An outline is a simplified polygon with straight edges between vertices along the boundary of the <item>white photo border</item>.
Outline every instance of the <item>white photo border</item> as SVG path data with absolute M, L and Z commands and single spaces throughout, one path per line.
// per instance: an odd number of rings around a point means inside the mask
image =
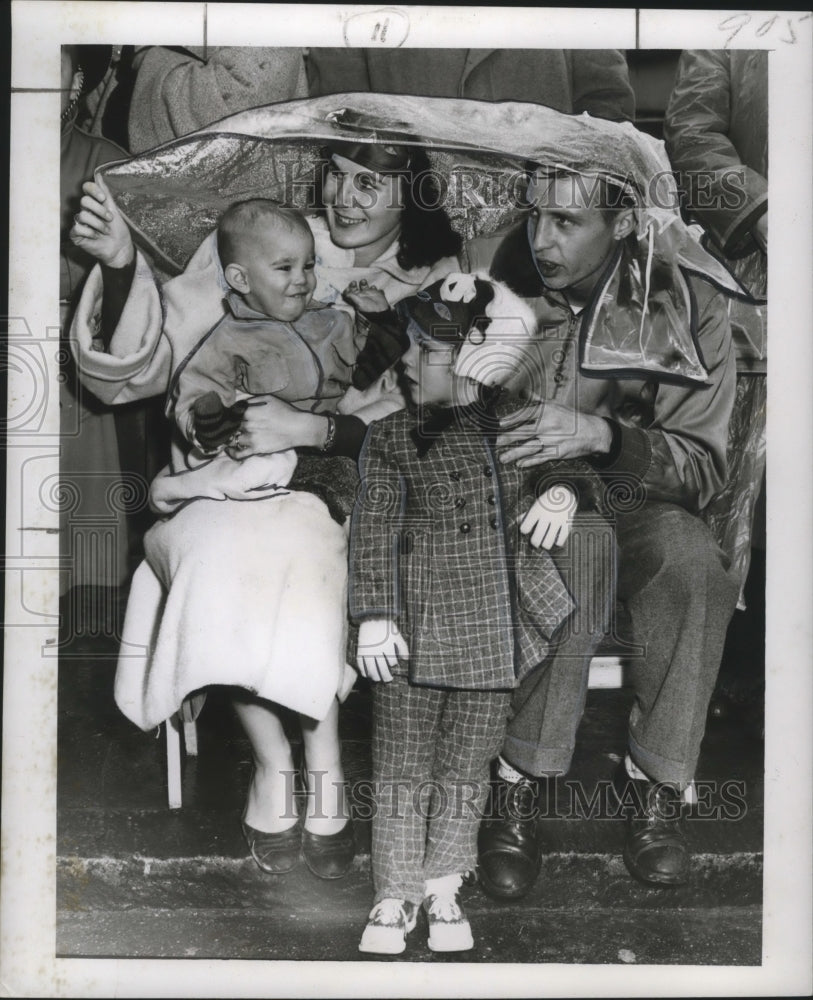
M 72 2 L 15 0 L 12 15 L 9 338 L 32 360 L 28 369 L 10 372 L 6 547 L 6 626 L 3 749 L 2 901 L 0 905 L 0 989 L 9 996 L 509 996 L 804 995 L 813 988 L 811 980 L 811 817 L 813 701 L 811 638 L 813 486 L 813 229 L 811 129 L 813 118 L 812 28 L 810 13 L 786 12 L 523 8 Z M 55 958 L 57 658 L 41 655 L 57 639 L 57 514 L 45 507 L 21 509 L 23 477 L 58 472 L 59 412 L 56 387 L 58 334 L 59 48 L 62 44 L 281 45 L 300 46 L 366 44 L 374 19 L 392 18 L 390 41 L 410 46 L 633 48 L 770 48 L 770 378 L 768 383 L 767 514 L 767 610 L 763 965 L 759 968 L 436 964 L 400 963 L 397 978 L 386 964 L 308 963 L 306 978 L 300 962 L 62 959 Z M 36 411 L 42 419 L 34 433 L 24 419 Z

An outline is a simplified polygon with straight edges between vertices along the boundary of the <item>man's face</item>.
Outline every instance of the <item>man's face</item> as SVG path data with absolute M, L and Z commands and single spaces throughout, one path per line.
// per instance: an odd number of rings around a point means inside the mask
M 551 179 L 536 175 L 529 186 L 528 197 L 532 204 L 532 248 L 540 272 L 549 289 L 572 292 L 575 297 L 587 300 L 622 235 L 626 234 L 623 220 L 629 217 L 629 212 L 610 212 L 591 204 L 591 179 L 564 176 Z

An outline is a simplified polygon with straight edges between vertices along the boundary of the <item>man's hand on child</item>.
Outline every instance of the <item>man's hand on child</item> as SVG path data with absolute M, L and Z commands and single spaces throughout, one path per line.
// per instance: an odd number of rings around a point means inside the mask
M 572 489 L 564 484 L 559 484 L 551 487 L 536 499 L 520 525 L 520 532 L 528 537 L 530 544 L 536 548 L 542 547 L 547 550 L 564 545 L 569 535 L 573 517 L 577 507 L 577 498 Z
M 364 278 L 359 281 L 351 281 L 342 296 L 357 309 L 365 313 L 385 312 L 391 308 L 385 294 L 376 287 L 368 284 Z
M 105 265 L 116 268 L 124 267 L 132 261 L 134 254 L 134 247 L 128 226 L 104 182 L 101 178 L 96 182 L 91 181 L 83 184 L 83 196 L 80 201 L 80 211 L 76 214 L 70 233 L 71 241 Z
M 407 659 L 409 655 L 408 645 L 393 621 L 386 619 L 370 619 L 362 622 L 359 631 L 356 663 L 360 674 L 375 682 L 392 682 L 392 669 L 397 667 L 399 659 Z
M 584 413 L 550 400 L 540 401 L 535 412 L 529 417 L 527 409 L 503 418 L 500 422 L 501 432 L 495 441 L 500 453 L 500 462 L 514 463 L 521 468 L 533 467 L 558 459 L 575 458 L 609 453 L 612 442 L 612 433 L 608 421 L 599 416 Z

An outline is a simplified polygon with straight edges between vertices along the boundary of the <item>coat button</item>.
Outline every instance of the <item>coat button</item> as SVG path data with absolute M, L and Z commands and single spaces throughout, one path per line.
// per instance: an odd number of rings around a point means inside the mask
M 496 505 L 496 498 L 494 494 L 489 494 L 486 499 L 486 501 L 489 505 L 494 506 Z
M 459 527 L 460 532 L 464 534 L 470 533 L 471 529 L 471 524 L 468 522 L 462 522 Z
M 458 509 L 463 509 L 466 505 L 466 499 L 463 497 L 457 497 L 454 502 L 454 507 Z
M 489 523 L 490 523 L 491 528 L 496 530 L 498 526 L 498 521 L 496 516 L 491 518 Z
M 483 473 L 487 478 L 491 478 L 493 474 L 493 471 L 490 465 L 488 465 L 483 468 Z

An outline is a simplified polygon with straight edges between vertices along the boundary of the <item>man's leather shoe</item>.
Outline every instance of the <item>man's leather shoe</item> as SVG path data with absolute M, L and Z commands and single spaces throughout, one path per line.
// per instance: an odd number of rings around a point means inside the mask
M 672 786 L 629 777 L 623 760 L 613 775 L 613 788 L 620 807 L 619 814 L 627 817 L 628 828 L 623 857 L 626 867 L 634 877 L 646 884 L 657 886 L 672 886 L 684 884 L 688 881 L 690 856 L 681 823 L 683 804 L 680 792 Z
M 522 898 L 532 887 L 539 873 L 541 861 L 541 843 L 538 831 L 538 782 L 526 779 L 511 784 L 499 778 L 492 782 L 488 812 L 481 823 L 478 836 L 478 862 L 479 880 L 485 892 L 494 898 L 510 900 Z

